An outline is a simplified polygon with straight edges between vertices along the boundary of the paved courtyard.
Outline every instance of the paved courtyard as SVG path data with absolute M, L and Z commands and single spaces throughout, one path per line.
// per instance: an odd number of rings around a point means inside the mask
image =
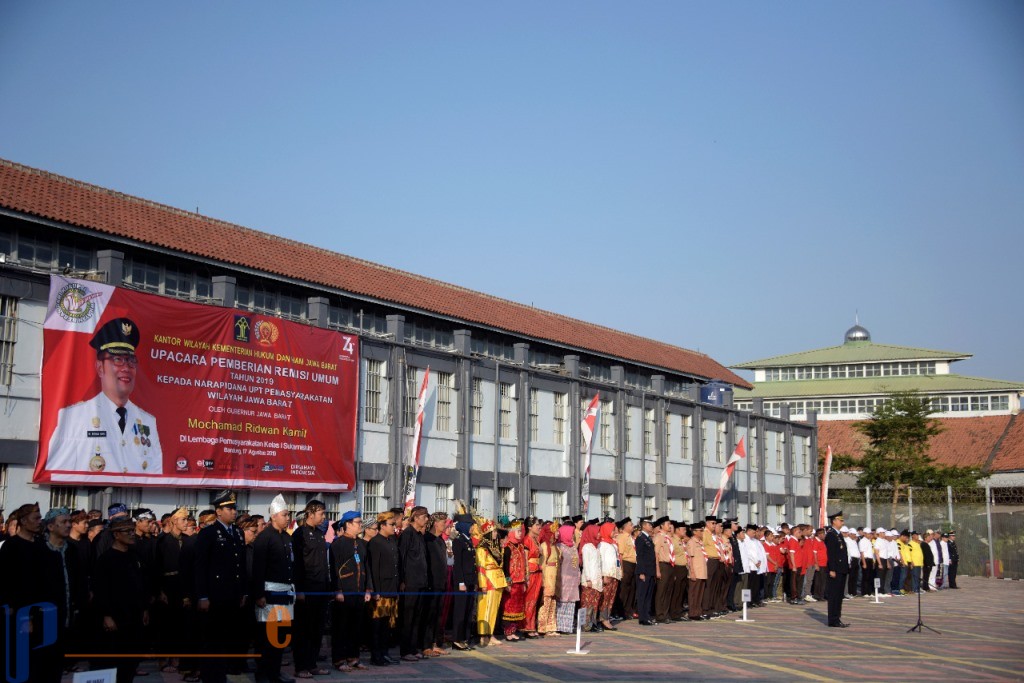
M 335 673 L 314 680 L 475 681 L 601 681 L 662 680 L 781 681 L 903 681 L 912 680 L 1017 681 L 1024 679 L 1024 583 L 964 577 L 960 589 L 923 595 L 923 622 L 942 633 L 906 633 L 917 621 L 917 602 L 913 596 L 885 599 L 880 606 L 864 598 L 844 602 L 844 620 L 852 624 L 850 629 L 830 629 L 824 625 L 825 605 L 820 603 L 797 607 L 776 604 L 749 612 L 752 623 L 738 623 L 730 618 L 703 623 L 683 623 L 641 628 L 634 620 L 620 625 L 620 630 L 584 638 L 587 655 L 566 655 L 576 642 L 569 636 L 514 643 L 414 663 L 347 674 Z M 146 662 L 147 683 L 178 682 L 181 676 L 157 673 L 154 662 Z M 253 680 L 251 676 L 233 676 L 230 680 Z

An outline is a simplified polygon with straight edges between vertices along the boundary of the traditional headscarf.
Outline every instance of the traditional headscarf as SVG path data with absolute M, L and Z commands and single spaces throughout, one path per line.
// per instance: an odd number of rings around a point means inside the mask
M 558 533 L 558 539 L 561 544 L 572 547 L 574 541 L 575 527 L 570 524 L 560 526 Z
M 554 539 L 554 532 L 552 528 L 553 525 L 545 524 L 541 527 L 538 538 L 538 543 L 541 544 L 546 543 L 550 544 Z
M 600 540 L 610 544 L 615 545 L 614 535 L 616 528 L 615 522 L 606 522 L 600 526 Z
M 52 522 L 58 517 L 62 515 L 70 515 L 70 510 L 66 507 L 60 507 L 58 508 L 53 508 L 48 511 L 43 519 L 44 525 Z
M 460 521 L 455 523 L 455 528 L 457 532 L 461 535 L 465 537 L 470 537 L 473 524 L 469 522 Z
M 585 527 L 582 532 L 579 548 L 580 556 L 582 560 L 583 548 L 588 545 L 592 545 L 597 546 L 600 540 L 600 528 L 596 525 L 592 524 Z

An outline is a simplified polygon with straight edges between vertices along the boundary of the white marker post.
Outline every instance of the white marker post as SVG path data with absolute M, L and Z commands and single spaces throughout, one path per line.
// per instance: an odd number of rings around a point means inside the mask
M 734 621 L 741 622 L 751 623 L 755 621 L 747 618 L 747 613 L 748 603 L 752 600 L 751 590 L 747 589 L 741 590 L 741 595 L 743 603 L 743 619 L 737 619 Z
M 589 653 L 589 650 L 581 650 L 582 642 L 581 640 L 582 636 L 582 626 L 586 612 L 586 609 L 582 608 L 578 610 L 577 617 L 577 631 L 576 646 L 575 650 L 568 650 L 566 654 L 585 655 Z
M 879 596 L 879 592 L 881 583 L 881 579 L 875 576 L 874 580 L 875 596 L 875 600 L 873 604 L 885 604 L 880 601 Z

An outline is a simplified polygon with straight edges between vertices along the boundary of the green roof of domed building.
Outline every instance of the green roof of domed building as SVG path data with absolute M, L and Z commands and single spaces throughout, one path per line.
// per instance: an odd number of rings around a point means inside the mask
M 860 396 L 877 396 L 893 392 L 915 390 L 925 393 L 1000 391 L 1005 392 L 1024 392 L 1024 383 L 972 377 L 954 374 L 926 375 L 784 381 L 758 382 L 753 390 L 734 389 L 734 400 L 819 397 Z
M 761 359 L 733 365 L 731 367 L 740 369 L 853 363 L 920 360 L 948 360 L 952 361 L 970 358 L 973 354 L 875 343 L 870 341 L 851 341 L 840 345 Z

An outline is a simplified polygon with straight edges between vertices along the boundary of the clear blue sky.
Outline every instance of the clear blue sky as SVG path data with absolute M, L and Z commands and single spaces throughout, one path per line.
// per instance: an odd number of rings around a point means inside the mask
M 1015 0 L 868 2 L 530 2 L 114 3 L 8 0 L 0 4 L 0 157 L 544 308 L 706 352 L 726 364 L 840 343 L 857 310 L 876 341 L 970 352 L 976 356 L 957 367 L 965 374 L 1024 381 L 1024 309 L 1019 288 L 1024 242 L 1024 4 Z

